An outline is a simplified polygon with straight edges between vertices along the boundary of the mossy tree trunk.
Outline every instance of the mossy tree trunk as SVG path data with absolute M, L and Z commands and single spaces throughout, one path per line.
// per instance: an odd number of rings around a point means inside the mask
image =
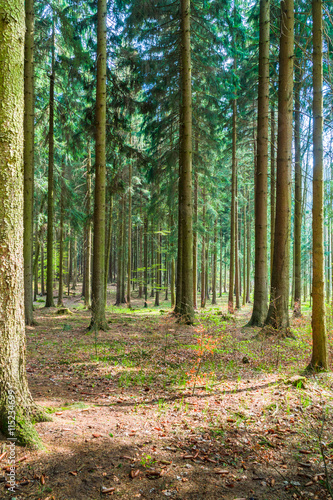
M 24 90 L 25 111 L 24 114 L 24 285 L 25 307 L 25 321 L 28 326 L 34 324 L 33 317 L 32 270 L 33 254 L 33 202 L 34 180 L 34 77 L 34 64 L 33 60 L 34 48 L 34 9 L 33 0 L 25 0 L 25 7 L 26 28 L 25 37 Z
M 23 262 L 23 190 L 24 180 L 23 176 L 24 118 L 24 43 L 25 27 L 24 4 L 23 0 L 7 0 L 0 11 L 0 181 L 0 300 L 0 429 L 8 437 L 17 439 L 16 443 L 38 446 L 40 441 L 32 423 L 33 419 L 41 419 L 43 414 L 34 403 L 28 388 L 26 375 L 25 352 L 24 279 Z
M 310 366 L 314 370 L 328 369 L 328 355 L 327 338 L 325 317 L 324 274 L 324 203 L 323 140 L 323 35 L 322 12 L 322 0 L 312 0 L 313 30 L 313 117 L 314 121 L 313 134 L 313 205 L 312 218 L 313 246 L 312 250 L 313 262 L 312 299 L 313 299 L 312 314 L 312 338 L 313 342 L 312 355 Z
M 93 251 L 92 305 L 91 308 L 92 314 L 90 326 L 91 329 L 106 329 L 104 289 L 105 282 L 104 278 L 105 270 L 105 207 L 106 163 L 106 66 L 107 5 L 107 0 L 98 0 L 97 9 L 97 72 L 96 95 L 95 160 L 95 185 L 94 208 L 94 228 Z
M 290 234 L 291 200 L 292 123 L 293 113 L 293 66 L 294 44 L 294 0 L 281 0 L 281 22 L 279 68 L 278 115 L 278 138 L 277 161 L 276 200 L 276 211 L 273 261 L 270 303 L 266 323 L 277 329 L 285 329 L 289 327 L 289 277 L 290 255 Z
M 257 153 L 255 191 L 255 259 L 254 292 L 253 310 L 249 325 L 254 326 L 262 326 L 266 318 L 268 306 L 268 282 L 267 259 L 267 206 L 268 172 L 268 139 L 269 105 L 269 57 L 270 35 L 270 0 L 260 0 L 260 22 L 259 45 L 259 74 L 258 99 Z

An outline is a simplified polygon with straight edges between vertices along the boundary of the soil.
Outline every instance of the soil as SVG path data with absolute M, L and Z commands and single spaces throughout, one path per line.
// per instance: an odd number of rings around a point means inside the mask
M 245 307 L 230 319 L 226 313 L 226 296 L 219 300 L 219 305 L 198 312 L 195 326 L 180 325 L 172 315 L 169 302 L 165 302 L 158 308 L 142 309 L 142 299 L 133 299 L 132 309 L 112 307 L 115 288 L 111 288 L 107 316 L 109 327 L 107 331 L 87 332 L 91 313 L 84 308 L 78 291 L 64 302 L 73 314 L 57 314 L 57 308 L 45 309 L 41 301 L 36 303 L 35 318 L 38 324 L 27 328 L 28 372 L 29 386 L 35 400 L 50 413 L 53 421 L 35 424 L 46 449 L 36 451 L 17 447 L 16 493 L 9 492 L 6 469 L 9 442 L 2 438 L 0 499 L 94 500 L 111 497 L 126 499 L 209 499 L 240 500 L 329 499 L 333 486 L 333 447 L 332 424 L 333 379 L 331 373 L 312 375 L 303 373 L 311 354 L 311 331 L 308 313 L 292 321 L 293 338 L 277 335 L 258 335 L 259 329 L 243 328 L 249 318 L 251 305 Z M 332 328 L 329 320 L 329 345 L 332 358 Z

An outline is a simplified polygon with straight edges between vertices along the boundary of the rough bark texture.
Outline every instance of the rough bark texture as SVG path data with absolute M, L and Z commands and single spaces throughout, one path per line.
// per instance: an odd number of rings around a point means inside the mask
M 281 0 L 281 23 L 279 69 L 278 114 L 278 138 L 277 163 L 276 210 L 273 262 L 270 303 L 266 323 L 277 329 L 286 329 L 289 325 L 289 276 L 290 254 L 290 227 L 291 205 L 291 164 L 293 96 L 293 61 L 294 39 L 294 0 Z
M 47 269 L 46 300 L 45 307 L 54 307 L 53 288 L 53 275 L 54 271 L 53 249 L 54 207 L 54 81 L 55 77 L 54 73 L 55 51 L 54 21 L 53 23 L 52 44 L 52 59 L 51 64 L 50 85 L 49 108 L 49 147 L 48 170 L 48 199 L 47 222 Z
M 23 152 L 24 132 L 23 128 L 24 100 L 24 39 L 25 29 L 23 0 L 7 0 L 0 9 L 0 184 L 0 338 L 0 428 L 3 433 L 11 438 L 16 438 L 19 443 L 37 446 L 41 443 L 31 422 L 34 417 L 40 419 L 42 413 L 34 404 L 27 385 L 25 359 L 24 279 L 23 265 Z M 12 400 L 14 405 L 15 417 L 11 412 Z
M 204 308 L 206 304 L 206 237 L 205 233 L 206 219 L 206 192 L 204 187 L 203 194 L 203 207 L 202 220 L 204 232 L 202 238 L 201 261 L 201 308 Z
M 98 0 L 97 41 L 97 76 L 96 99 L 95 170 L 94 223 L 93 258 L 92 299 L 92 314 L 90 328 L 97 329 L 106 329 L 105 311 L 104 288 L 105 258 L 105 192 L 106 170 L 106 155 L 105 151 L 106 135 L 106 38 L 107 4 L 106 0 Z
M 255 261 L 253 310 L 249 325 L 258 326 L 262 326 L 266 318 L 268 306 L 268 284 L 267 261 L 267 213 L 268 159 L 269 83 L 269 56 L 270 34 L 270 0 L 260 0 L 260 23 L 259 46 L 259 74 L 258 97 L 258 116 L 257 139 L 257 162 L 255 188 Z
M 145 217 L 144 224 L 144 307 L 147 308 L 148 306 L 148 221 L 147 217 Z
M 181 60 L 181 125 L 180 129 L 181 135 L 180 142 L 181 146 L 180 161 L 180 197 L 179 201 L 180 205 L 181 237 L 179 243 L 181 250 L 181 290 L 179 306 L 179 314 L 184 322 L 191 324 L 194 318 L 193 299 L 193 242 L 192 219 L 193 208 L 192 205 L 192 110 L 191 53 L 190 0 L 181 0 L 181 44 L 180 48 Z
M 232 128 L 232 172 L 231 195 L 231 208 L 230 215 L 231 219 L 230 226 L 230 242 L 229 285 L 228 305 L 228 309 L 229 313 L 234 314 L 234 292 L 235 260 L 235 242 L 236 238 L 235 225 L 235 216 L 236 192 L 237 170 L 236 150 L 237 138 L 236 120 L 237 118 L 237 101 L 235 96 L 232 107 L 233 107 Z M 236 66 L 236 62 L 234 62 L 234 70 Z
M 33 0 L 25 0 L 25 7 L 26 28 L 25 37 L 25 52 L 24 75 L 24 103 L 25 107 L 24 118 L 24 285 L 25 307 L 25 321 L 27 325 L 33 325 L 33 320 L 32 266 L 33 258 L 33 202 L 34 180 L 34 80 L 33 82 L 34 66 L 33 58 L 34 50 L 34 17 Z
M 217 252 L 217 218 L 214 223 L 214 241 L 213 254 L 212 285 L 212 303 L 213 305 L 217 304 Z
M 108 228 L 107 243 L 106 247 L 105 266 L 105 273 L 104 278 L 105 282 L 104 285 L 104 289 L 105 295 L 104 293 L 105 306 L 107 306 L 107 288 L 110 263 L 111 249 L 112 243 L 113 221 L 113 197 L 111 194 L 110 198 L 110 202 L 109 219 Z
M 128 201 L 128 244 L 127 267 L 127 295 L 126 297 L 127 305 L 130 309 L 131 305 L 131 274 L 132 252 L 132 163 L 130 158 L 129 163 L 129 178 Z
M 314 370 L 323 369 L 328 369 L 328 360 L 327 339 L 325 317 L 324 272 L 324 208 L 323 204 L 324 192 L 323 159 L 323 47 L 322 30 L 323 32 L 322 19 L 322 0 L 312 0 L 313 28 L 313 115 L 314 119 L 313 136 L 313 209 L 312 216 L 313 246 L 312 250 L 313 264 L 312 297 L 313 301 L 312 312 L 312 334 L 313 344 L 312 357 L 310 365 Z
M 62 165 L 61 187 L 60 198 L 60 216 L 59 239 L 59 281 L 58 294 L 58 298 L 57 307 L 64 307 L 63 298 L 63 274 L 64 252 L 63 253 L 64 245 L 64 211 L 65 213 L 64 206 L 64 165 Z
M 271 207 L 270 222 L 271 239 L 270 250 L 270 275 L 272 274 L 274 247 L 275 222 L 276 210 L 276 158 L 275 151 L 276 147 L 275 140 L 276 133 L 275 132 L 275 111 L 273 107 L 271 110 L 271 137 L 270 160 L 270 209 Z

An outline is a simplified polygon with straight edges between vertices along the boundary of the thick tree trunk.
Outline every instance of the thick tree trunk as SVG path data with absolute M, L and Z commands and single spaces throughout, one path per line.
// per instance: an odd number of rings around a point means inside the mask
M 25 357 L 25 340 L 23 246 L 23 156 L 24 134 L 23 124 L 24 104 L 24 43 L 25 25 L 23 0 L 7 0 L 2 6 L 0 14 L 0 182 L 0 312 L 0 430 L 16 444 L 39 446 L 40 440 L 31 422 L 32 418 L 41 419 L 42 414 L 33 401 L 27 385 Z
M 52 32 L 52 55 L 50 81 L 49 112 L 49 148 L 48 171 L 48 200 L 47 223 L 47 269 L 46 300 L 45 307 L 54 307 L 53 288 L 54 261 L 53 258 L 53 239 L 54 217 L 54 85 L 55 77 L 54 73 L 55 53 L 55 34 L 54 21 L 53 19 Z
M 181 12 L 181 21 L 180 25 L 181 37 L 180 53 L 181 57 L 180 73 L 181 79 L 181 125 L 180 130 L 181 134 L 180 143 L 181 147 L 180 156 L 180 195 L 179 199 L 181 227 L 181 240 L 179 243 L 181 250 L 181 291 L 179 307 L 179 311 L 182 321 L 188 324 L 192 324 L 194 319 L 193 298 L 193 241 L 192 218 L 193 213 L 192 192 L 192 110 L 191 55 L 191 37 L 190 14 L 190 0 L 180 0 Z
M 93 252 L 92 306 L 91 309 L 92 313 L 90 329 L 106 329 L 107 325 L 105 317 L 104 285 L 105 261 L 105 193 L 106 171 L 106 152 L 105 148 L 106 142 L 106 65 L 107 4 L 107 0 L 98 0 L 97 9 L 97 74 L 96 97 L 96 130 L 95 135 L 96 139 L 95 152 L 95 186 L 94 209 L 94 229 Z
M 272 275 L 274 248 L 275 221 L 276 211 L 276 164 L 275 151 L 276 147 L 275 140 L 275 111 L 272 106 L 271 113 L 271 137 L 270 160 L 270 172 L 271 176 L 270 183 L 270 207 L 271 211 L 270 216 L 270 230 L 271 234 L 270 255 L 270 277 Z
M 253 310 L 249 325 L 256 326 L 262 326 L 266 318 L 268 306 L 268 284 L 267 261 L 267 214 L 268 158 L 269 89 L 269 56 L 270 34 L 270 0 L 260 0 L 260 23 L 259 46 L 259 75 L 258 100 L 257 154 L 255 189 L 255 260 L 254 293 Z
M 34 180 L 34 78 L 34 64 L 33 60 L 34 48 L 34 11 L 33 0 L 26 0 L 25 5 L 26 28 L 25 37 L 24 80 L 24 99 L 25 103 L 24 122 L 24 244 L 24 285 L 25 307 L 25 321 L 27 325 L 33 325 L 33 303 L 32 286 L 33 238 L 33 202 Z
M 294 40 L 294 0 L 281 0 L 281 24 L 279 70 L 278 115 L 278 139 L 277 162 L 276 211 L 273 264 L 270 303 L 266 323 L 277 329 L 286 329 L 289 325 L 289 276 L 290 254 L 290 227 L 291 205 L 291 163 L 293 96 L 293 62 Z
M 313 242 L 312 254 L 313 256 L 313 272 L 312 295 L 313 302 L 312 313 L 312 334 L 313 346 L 310 367 L 315 370 L 328 369 L 328 353 L 325 314 L 324 275 L 324 244 L 323 240 L 324 230 L 324 222 L 323 189 L 324 185 L 323 170 L 323 35 L 322 12 L 322 0 L 312 0 L 313 28 L 313 115 L 314 119 L 313 136 L 313 205 L 312 220 Z

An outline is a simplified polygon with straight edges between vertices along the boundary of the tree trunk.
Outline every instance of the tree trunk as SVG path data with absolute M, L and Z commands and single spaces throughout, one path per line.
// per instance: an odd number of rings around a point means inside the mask
M 17 444 L 39 446 L 40 440 L 31 422 L 32 418 L 41 420 L 43 415 L 33 401 L 27 385 L 25 356 L 26 348 L 25 343 L 23 230 L 23 190 L 24 184 L 23 167 L 24 130 L 23 126 L 24 110 L 24 37 L 25 31 L 24 4 L 23 0 L 8 0 L 2 4 L 0 18 L 0 186 L 0 317 L 0 429 L 12 442 L 10 447 L 15 446 L 15 439 Z
M 194 309 L 197 309 L 197 252 L 198 254 L 197 245 L 198 247 L 197 238 L 198 210 L 198 173 L 196 170 L 194 181 L 194 216 L 193 247 L 193 305 Z
M 89 146 L 88 153 L 87 169 L 86 178 L 86 189 L 85 210 L 86 214 L 85 233 L 85 271 L 84 275 L 85 283 L 85 307 L 90 308 L 91 306 L 91 248 L 92 244 L 91 221 L 91 152 Z
M 281 0 L 281 23 L 279 69 L 278 116 L 278 139 L 277 162 L 276 209 L 273 262 L 270 303 L 266 323 L 277 329 L 285 329 L 289 327 L 289 276 L 290 254 L 290 226 L 291 204 L 291 163 L 293 97 L 293 63 L 294 41 L 294 0 Z
M 239 252 L 239 242 L 238 219 L 238 203 L 237 182 L 236 185 L 236 192 L 235 215 L 235 285 L 236 305 L 236 309 L 240 309 L 240 279 Z
M 324 275 L 324 245 L 323 238 L 324 232 L 323 189 L 324 185 L 323 172 L 323 45 L 322 4 L 322 0 L 312 0 L 313 28 L 313 115 L 314 119 L 313 136 L 313 205 L 312 218 L 313 246 L 312 250 L 313 260 L 312 298 L 313 302 L 312 311 L 312 338 L 313 342 L 312 355 L 310 366 L 313 370 L 328 369 L 328 357 L 327 338 L 325 318 Z
M 47 282 L 46 286 L 47 290 L 45 307 L 54 307 L 53 288 L 53 275 L 54 271 L 53 250 L 54 207 L 54 85 L 55 77 L 54 73 L 55 53 L 55 39 L 54 18 L 52 24 L 52 55 L 50 81 L 49 112 L 49 147 L 48 170 L 48 201 L 47 224 Z
M 235 212 L 236 194 L 237 168 L 236 151 L 237 132 L 236 128 L 237 112 L 237 100 L 235 94 L 232 105 L 233 112 L 232 119 L 232 172 L 231 195 L 231 212 L 230 235 L 230 260 L 229 283 L 228 312 L 232 314 L 234 313 L 234 293 L 235 249 L 235 243 L 236 237 L 235 226 L 236 210 Z M 236 60 L 234 60 L 234 70 L 236 70 Z
M 92 313 L 90 329 L 98 330 L 107 328 L 105 316 L 104 284 L 105 262 L 105 191 L 106 169 L 106 153 L 105 149 L 106 139 L 106 66 L 107 2 L 106 0 L 98 0 L 97 9 L 97 73 L 96 96 L 96 128 L 95 136 L 96 140 L 95 151 L 95 186 L 94 209 L 94 229 L 93 252 L 92 306 Z
M 64 307 L 63 298 L 63 265 L 64 257 L 63 253 L 64 237 L 64 182 L 64 163 L 62 166 L 62 170 L 60 186 L 61 191 L 60 192 L 60 215 L 59 238 L 59 279 L 58 298 L 57 307 Z
M 126 299 L 128 308 L 131 308 L 131 270 L 132 248 L 132 161 L 130 158 L 129 163 L 129 174 L 128 205 L 128 245 L 127 268 L 127 295 Z
M 270 249 L 270 277 L 272 275 L 274 248 L 275 221 L 276 213 L 276 166 L 275 151 L 276 147 L 275 140 L 275 111 L 272 106 L 271 113 L 271 131 L 270 166 L 270 171 L 271 175 L 270 184 L 270 209 L 271 207 L 270 222 L 271 240 Z
M 181 60 L 180 68 L 181 94 L 180 159 L 179 212 L 181 223 L 181 238 L 179 242 L 181 250 L 181 290 L 179 308 L 179 313 L 183 321 L 188 324 L 192 324 L 194 319 L 193 298 L 193 241 L 192 218 L 193 211 L 192 196 L 192 106 L 191 73 L 191 37 L 190 14 L 190 0 L 180 0 L 181 14 L 180 30 L 181 34 L 180 54 Z
M 203 192 L 203 210 L 202 217 L 203 229 L 204 231 L 202 237 L 201 261 L 201 291 L 200 289 L 201 295 L 201 308 L 204 308 L 206 304 L 206 259 L 206 233 L 205 235 L 206 227 L 206 191 L 204 187 Z
M 144 224 L 144 307 L 147 308 L 148 306 L 148 221 L 147 217 L 145 217 Z
M 160 304 L 161 279 L 161 230 L 161 226 L 159 226 L 158 230 L 157 241 L 156 262 L 156 283 L 155 302 L 155 306 L 159 306 Z
M 298 317 L 301 316 L 301 236 L 302 214 L 302 184 L 301 161 L 301 125 L 300 98 L 302 83 L 301 81 L 302 77 L 301 71 L 296 67 L 295 76 L 295 130 L 294 134 L 295 152 L 295 197 L 294 220 L 294 297 L 293 295 L 294 316 Z
M 105 281 L 104 286 L 105 293 L 104 297 L 105 303 L 105 307 L 107 304 L 107 288 L 109 272 L 109 265 L 110 261 L 111 249 L 113 227 L 113 197 L 111 194 L 110 199 L 110 206 L 108 231 L 107 242 L 106 252 L 105 269 L 105 273 L 104 277 Z
M 217 219 L 215 219 L 214 226 L 214 243 L 213 254 L 212 285 L 212 303 L 213 305 L 217 304 L 217 274 Z
M 270 0 L 260 0 L 260 22 L 259 45 L 259 74 L 258 97 L 258 116 L 257 139 L 257 157 L 255 178 L 255 259 L 254 292 L 253 310 L 249 325 L 254 326 L 263 326 L 267 314 L 268 296 L 267 253 L 267 207 L 268 163 L 268 128 L 269 106 L 269 57 L 270 35 Z
M 33 238 L 33 202 L 34 180 L 34 77 L 34 64 L 33 60 L 34 50 L 34 11 L 33 0 L 26 0 L 25 5 L 26 30 L 25 35 L 24 82 L 24 99 L 25 103 L 24 122 L 24 244 L 24 286 L 25 308 L 25 321 L 27 325 L 33 325 L 33 303 L 32 286 Z

